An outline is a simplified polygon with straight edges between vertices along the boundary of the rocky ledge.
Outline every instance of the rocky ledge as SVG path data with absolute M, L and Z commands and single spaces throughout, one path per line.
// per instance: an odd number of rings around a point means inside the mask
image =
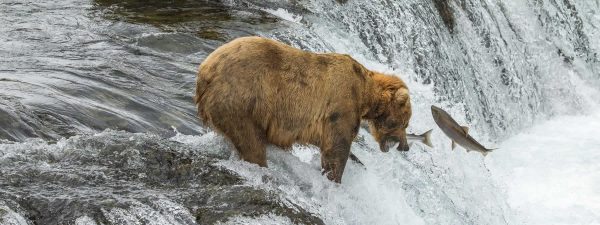
M 254 218 L 266 215 L 274 215 L 286 218 L 294 224 L 323 224 L 322 220 L 316 216 L 280 197 L 278 193 L 246 184 L 242 177 L 216 163 L 229 158 L 226 151 L 203 150 L 206 146 L 196 146 L 153 135 L 106 131 L 97 135 L 77 136 L 54 143 L 47 143 L 38 139 L 18 143 L 8 142 L 0 143 L 0 219 L 0 224 L 19 224 L 14 221 L 29 224 L 214 224 L 228 221 L 233 218 Z

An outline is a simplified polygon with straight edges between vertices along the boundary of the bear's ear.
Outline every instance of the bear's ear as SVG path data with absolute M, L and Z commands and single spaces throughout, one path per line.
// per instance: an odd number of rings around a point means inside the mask
M 400 94 L 408 96 L 408 91 L 405 85 L 399 78 L 392 76 L 382 74 L 378 73 L 374 73 L 373 79 L 377 84 L 379 86 L 382 88 L 383 92 L 381 93 L 383 102 L 387 102 L 396 101 L 395 97 L 398 91 L 403 89 L 404 94 Z
M 404 88 L 398 88 L 394 95 L 394 100 L 395 102 L 401 104 L 399 105 L 403 105 L 408 101 L 409 97 L 408 89 Z
M 397 89 L 391 88 L 385 88 L 382 94 L 382 98 L 384 102 L 390 102 L 392 101 L 396 91 L 397 91 Z

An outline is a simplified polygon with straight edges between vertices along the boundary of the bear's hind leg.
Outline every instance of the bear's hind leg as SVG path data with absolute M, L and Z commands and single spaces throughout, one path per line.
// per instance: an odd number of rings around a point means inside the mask
M 257 137 L 253 137 L 247 136 L 249 137 L 241 138 L 245 140 L 232 141 L 234 145 L 240 154 L 242 159 L 248 162 L 257 164 L 262 167 L 267 167 L 266 152 L 266 148 L 264 142 L 260 141 Z
M 227 122 L 225 127 L 221 127 L 221 131 L 230 139 L 238 152 L 240 156 L 243 160 L 248 162 L 257 164 L 262 167 L 267 167 L 266 152 L 266 145 L 264 135 L 260 131 L 254 124 L 249 121 L 240 121 L 236 123 Z

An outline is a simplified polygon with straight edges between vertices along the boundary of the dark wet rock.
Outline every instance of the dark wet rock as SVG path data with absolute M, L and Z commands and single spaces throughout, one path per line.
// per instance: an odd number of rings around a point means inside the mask
M 148 47 L 164 52 L 178 53 L 187 54 L 191 54 L 196 52 L 199 50 L 196 48 L 190 48 L 190 46 L 201 46 L 203 41 L 193 36 L 195 34 L 175 33 L 169 33 L 167 34 L 148 35 L 142 38 L 137 38 L 137 44 L 140 46 Z M 222 40 L 222 36 L 221 38 L 216 35 L 212 37 L 216 40 Z M 206 37 L 200 37 L 206 39 Z
M 228 11 L 227 7 L 222 4 L 218 1 L 192 1 L 182 0 L 172 1 L 152 0 L 148 1 L 144 0 L 95 0 L 96 6 L 108 8 L 110 13 L 105 15 L 111 19 L 119 20 L 123 19 L 132 22 L 153 24 L 159 26 L 191 21 L 209 21 L 214 22 L 231 20 L 232 18 Z
M 451 33 L 454 31 L 454 27 L 456 23 L 455 20 L 452 10 L 449 4 L 449 0 L 433 0 L 434 4 L 445 25 Z
M 208 153 L 207 149 L 151 135 L 109 131 L 91 136 L 78 136 L 50 145 L 43 141 L 31 141 L 26 144 L 7 142 L 0 148 L 0 198 L 14 202 L 9 208 L 14 209 L 16 204 L 22 211 L 22 215 L 36 224 L 72 224 L 79 218 L 88 217 L 100 224 L 125 224 L 135 221 L 158 220 L 168 215 L 183 224 L 213 224 L 219 221 L 226 221 L 233 216 L 254 217 L 266 214 L 273 214 L 283 216 L 298 224 L 324 224 L 319 218 L 303 209 L 284 200 L 278 193 L 243 184 L 245 180 L 235 173 L 217 164 L 221 160 L 229 158 L 229 152 Z M 178 209 L 170 204 L 184 206 L 180 213 L 171 212 Z
M 569 56 L 563 52 L 559 47 L 557 50 L 557 54 L 561 57 L 566 64 L 572 65 L 573 61 L 574 61 L 574 57 L 573 56 Z
M 0 222 L 3 222 L 1 218 L 9 212 L 1 208 L 0 209 Z
M 277 23 L 279 19 L 263 11 L 247 7 L 243 8 L 226 5 L 219 1 L 203 0 L 194 1 L 190 0 L 166 1 L 154 0 L 150 1 L 130 0 L 95 0 L 97 8 L 104 12 L 102 16 L 114 20 L 135 23 L 149 24 L 168 32 L 182 32 L 195 35 L 202 39 L 224 42 L 235 37 L 254 34 L 258 30 L 273 28 L 269 24 Z
M 198 209 L 194 212 L 196 220 L 199 224 L 213 224 L 219 221 L 224 221 L 233 216 L 256 217 L 265 214 L 272 213 L 276 215 L 280 215 L 288 218 L 296 224 L 324 224 L 322 220 L 298 206 L 292 204 L 288 202 L 289 205 L 282 203 L 276 193 L 266 191 L 243 186 L 236 186 L 224 192 L 222 191 L 215 192 L 207 202 L 187 202 L 186 205 L 199 205 Z
M 224 35 L 218 31 L 217 30 L 209 29 L 206 29 L 199 31 L 195 34 L 201 38 L 206 39 L 213 40 L 226 41 L 223 37 Z

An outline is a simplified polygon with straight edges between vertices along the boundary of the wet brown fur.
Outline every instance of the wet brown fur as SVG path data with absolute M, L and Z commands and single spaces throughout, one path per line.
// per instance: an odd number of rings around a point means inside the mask
M 283 148 L 289 148 L 293 143 L 312 144 L 320 147 L 322 166 L 329 179 L 340 182 L 349 153 L 351 143 L 358 131 L 361 119 L 369 121 L 374 136 L 380 143 L 389 135 L 403 135 L 411 115 L 410 102 L 406 85 L 399 78 L 382 74 L 368 70 L 348 55 L 331 53 L 319 54 L 304 51 L 267 38 L 255 37 L 242 37 L 234 40 L 218 48 L 206 58 L 200 66 L 197 78 L 197 87 L 195 99 L 199 116 L 204 123 L 230 139 L 243 160 L 267 167 L 265 146 L 270 143 Z M 392 126 L 384 126 L 388 122 L 393 122 Z

